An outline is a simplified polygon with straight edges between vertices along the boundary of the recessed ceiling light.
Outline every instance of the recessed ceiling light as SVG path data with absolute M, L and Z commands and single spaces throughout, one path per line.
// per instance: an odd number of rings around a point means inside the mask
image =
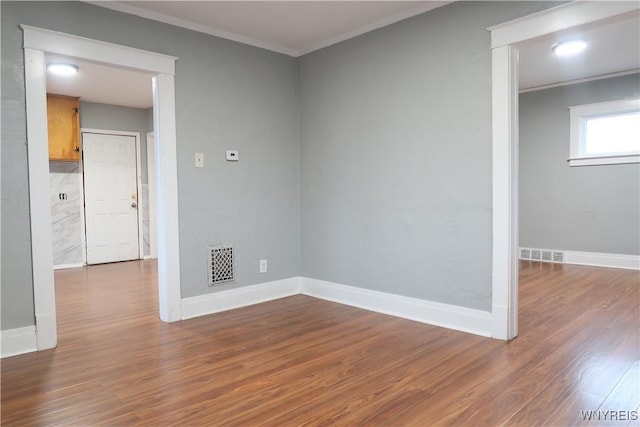
M 552 46 L 552 49 L 556 55 L 561 56 L 569 56 L 574 55 L 583 51 L 587 47 L 588 43 L 583 40 L 572 40 L 570 41 L 558 43 Z
M 68 76 L 76 74 L 79 70 L 79 67 L 75 65 L 69 64 L 56 63 L 52 63 L 47 66 L 47 70 L 52 73 L 57 75 Z

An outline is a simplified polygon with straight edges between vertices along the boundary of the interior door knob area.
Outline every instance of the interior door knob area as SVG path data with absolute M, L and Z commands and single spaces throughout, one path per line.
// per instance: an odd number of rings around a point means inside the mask
M 133 202 L 131 205 L 131 207 L 136 208 L 137 207 L 137 203 Z

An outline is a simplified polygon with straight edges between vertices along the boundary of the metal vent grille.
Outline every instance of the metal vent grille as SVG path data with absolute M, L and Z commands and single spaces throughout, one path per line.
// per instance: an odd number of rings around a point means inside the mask
M 552 261 L 555 262 L 560 263 L 564 263 L 564 253 L 562 252 L 556 252 L 554 251 L 552 255 Z
M 520 248 L 520 254 L 519 258 L 523 260 L 528 260 L 548 262 L 557 263 L 564 263 L 564 252 L 560 251 L 556 251 L 543 249 Z
M 232 281 L 234 280 L 233 255 L 233 246 L 229 245 L 220 245 L 216 246 L 207 246 L 208 264 L 208 283 L 210 287 L 221 283 Z

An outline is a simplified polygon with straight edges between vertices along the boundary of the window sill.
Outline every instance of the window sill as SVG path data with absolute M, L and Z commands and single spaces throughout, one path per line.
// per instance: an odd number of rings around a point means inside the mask
M 590 157 L 585 157 L 571 158 L 567 159 L 570 167 L 583 166 L 606 165 L 619 164 L 623 164 L 640 163 L 640 155 L 621 155 L 619 156 L 612 156 Z

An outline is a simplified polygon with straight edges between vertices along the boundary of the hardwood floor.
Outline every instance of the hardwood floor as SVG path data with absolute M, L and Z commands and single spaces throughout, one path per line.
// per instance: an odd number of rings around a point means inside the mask
M 297 296 L 168 325 L 157 320 L 156 264 L 149 260 L 56 271 L 56 284 L 59 344 L 57 349 L 2 359 L 1 421 L 3 426 L 48 425 L 151 425 L 238 426 L 341 425 L 431 426 L 436 425 L 636 425 L 640 401 L 640 315 L 639 273 L 634 271 L 526 262 L 521 264 L 520 307 L 520 337 L 507 343 L 391 317 L 304 296 Z M 602 411 L 600 421 L 584 422 L 580 411 Z M 605 410 L 616 411 L 617 421 L 603 420 Z

